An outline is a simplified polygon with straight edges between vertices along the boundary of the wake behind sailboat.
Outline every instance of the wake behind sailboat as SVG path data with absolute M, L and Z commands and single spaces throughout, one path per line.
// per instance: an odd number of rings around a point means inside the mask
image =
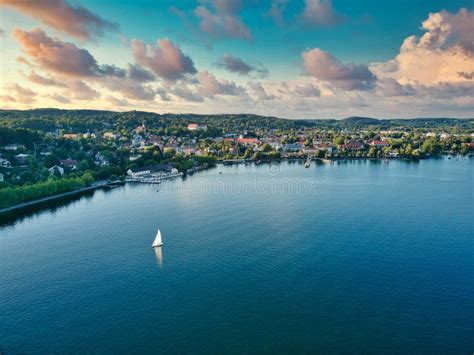
M 160 229 L 158 229 L 155 239 L 152 245 L 153 248 L 159 247 L 163 245 L 162 240 Z

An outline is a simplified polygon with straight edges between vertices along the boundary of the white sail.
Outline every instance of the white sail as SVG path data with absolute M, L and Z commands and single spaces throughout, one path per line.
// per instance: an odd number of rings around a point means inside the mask
M 161 233 L 159 229 L 158 229 L 155 239 L 152 245 L 152 247 L 157 247 L 162 245 L 163 244 L 162 241 Z

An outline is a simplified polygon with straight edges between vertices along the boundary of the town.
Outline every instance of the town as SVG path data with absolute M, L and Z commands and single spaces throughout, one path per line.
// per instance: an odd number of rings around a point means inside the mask
M 181 176 L 214 166 L 219 163 L 228 164 L 275 161 L 284 159 L 319 160 L 329 162 L 350 159 L 405 159 L 414 160 L 445 155 L 450 159 L 467 158 L 474 150 L 474 120 L 378 120 L 363 118 L 351 118 L 340 121 L 331 120 L 295 121 L 249 115 L 199 116 L 195 115 L 165 116 L 142 112 L 115 113 L 104 111 L 59 111 L 34 110 L 30 111 L 1 111 L 0 119 L 0 208 L 90 185 L 94 181 L 122 181 L 160 183 L 163 179 Z

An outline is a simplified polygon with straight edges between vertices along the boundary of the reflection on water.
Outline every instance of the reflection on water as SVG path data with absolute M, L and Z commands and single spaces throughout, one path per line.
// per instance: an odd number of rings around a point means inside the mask
M 153 248 L 157 262 L 157 263 L 161 268 L 163 265 L 163 256 L 162 247 L 156 247 L 158 248 Z

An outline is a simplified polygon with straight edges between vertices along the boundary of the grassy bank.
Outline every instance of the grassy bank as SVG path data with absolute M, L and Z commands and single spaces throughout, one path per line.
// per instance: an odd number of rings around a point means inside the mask
M 44 182 L 40 182 L 35 184 L 29 184 L 18 187 L 9 187 L 0 190 L 0 208 L 4 208 L 30 201 L 78 189 L 88 186 L 95 180 L 89 172 L 83 175 L 84 176 L 73 178 L 52 178 Z

